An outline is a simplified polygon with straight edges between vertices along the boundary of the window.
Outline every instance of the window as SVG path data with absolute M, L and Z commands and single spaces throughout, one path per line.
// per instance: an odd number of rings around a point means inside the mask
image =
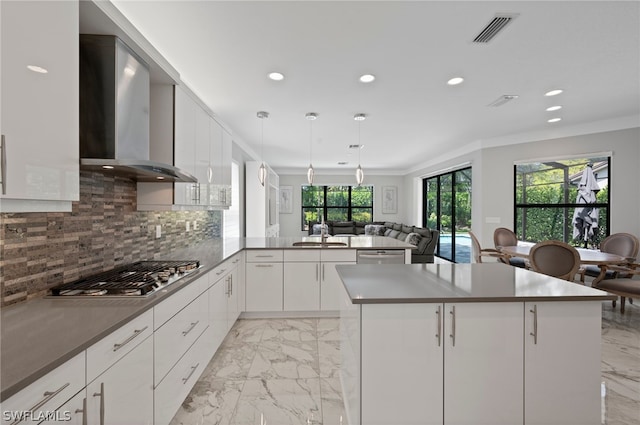
M 302 230 L 308 230 L 308 226 L 310 221 L 320 222 L 323 216 L 326 221 L 347 221 L 370 222 L 373 218 L 373 186 L 302 186 L 302 210 L 301 212 Z
M 514 168 L 515 210 L 515 231 L 519 239 L 534 242 L 546 240 L 559 240 L 581 247 L 597 247 L 602 239 L 609 234 L 610 200 L 609 191 L 610 157 L 591 157 L 515 164 Z M 591 199 L 592 203 L 585 204 L 584 197 L 580 198 L 578 190 L 582 179 L 592 171 L 598 189 L 593 191 L 595 196 Z
M 470 167 L 423 179 L 423 197 L 424 201 L 423 218 L 423 226 L 440 230 L 440 235 L 436 255 L 454 262 L 469 263 L 471 259 L 471 243 L 468 232 L 471 227 L 471 190 L 472 176 Z

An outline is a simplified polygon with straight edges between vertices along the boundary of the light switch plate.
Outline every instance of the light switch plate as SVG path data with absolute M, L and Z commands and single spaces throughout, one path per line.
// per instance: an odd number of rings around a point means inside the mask
M 161 237 L 162 234 L 161 225 L 156 225 L 155 234 L 156 239 Z
M 186 221 L 186 231 L 189 232 L 190 230 L 190 221 Z

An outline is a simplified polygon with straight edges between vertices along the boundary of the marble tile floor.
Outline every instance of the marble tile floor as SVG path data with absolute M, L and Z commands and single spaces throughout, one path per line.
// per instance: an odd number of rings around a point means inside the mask
M 320 319 L 302 319 L 238 320 L 172 421 L 170 425 L 258 425 L 262 422 L 270 425 L 346 425 L 346 416 L 343 410 L 338 371 L 340 362 L 338 319 L 324 318 Z M 640 299 L 633 305 L 628 305 L 625 315 L 621 315 L 618 308 L 613 310 L 610 302 L 603 303 L 602 358 L 602 425 L 640 425 Z

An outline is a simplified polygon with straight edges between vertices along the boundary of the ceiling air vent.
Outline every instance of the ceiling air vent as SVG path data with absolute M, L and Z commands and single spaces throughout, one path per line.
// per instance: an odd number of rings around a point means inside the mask
M 500 31 L 514 19 L 519 15 L 516 14 L 497 14 L 473 40 L 474 43 L 487 43 L 493 39 Z
M 496 107 L 501 106 L 510 101 L 518 98 L 520 96 L 516 95 L 503 95 L 498 98 L 486 106 L 492 107 Z

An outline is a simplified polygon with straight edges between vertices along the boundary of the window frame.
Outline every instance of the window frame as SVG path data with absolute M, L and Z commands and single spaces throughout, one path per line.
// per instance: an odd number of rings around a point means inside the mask
M 309 231 L 308 222 L 305 222 L 305 209 L 322 209 L 322 218 L 328 222 L 329 210 L 347 209 L 347 219 L 343 221 L 353 221 L 353 210 L 370 210 L 371 222 L 373 222 L 375 195 L 374 185 L 363 185 L 359 187 L 369 187 L 371 194 L 371 206 L 352 205 L 352 198 L 353 188 L 359 186 L 335 184 L 333 185 L 301 185 L 301 231 Z M 327 206 L 328 189 L 334 187 L 348 187 L 347 206 Z M 303 204 L 304 196 L 302 196 L 303 191 L 309 187 L 322 188 L 322 205 L 307 205 Z
M 610 235 L 611 225 L 611 159 L 611 155 L 592 155 L 586 154 L 582 156 L 563 157 L 552 160 L 533 160 L 526 162 L 520 161 L 514 165 L 513 180 L 513 228 L 519 240 L 525 240 L 531 242 L 541 242 L 527 237 L 525 233 L 526 229 L 526 220 L 519 224 L 518 221 L 520 210 L 551 209 L 561 209 L 568 218 L 568 211 L 577 208 L 581 208 L 586 205 L 575 202 L 541 203 L 534 203 L 518 202 L 518 166 L 525 164 L 529 164 L 555 162 L 574 159 L 583 159 L 588 162 L 601 157 L 607 157 L 607 202 L 598 202 L 588 205 L 601 209 L 606 209 L 605 219 L 602 221 L 606 226 L 604 233 L 603 238 Z M 563 230 L 563 242 L 586 248 L 589 242 L 579 245 L 575 245 L 573 237 L 568 237 L 570 231 L 573 226 L 566 226 Z M 575 192 L 571 199 L 576 199 Z M 598 245 L 600 240 L 593 241 Z

